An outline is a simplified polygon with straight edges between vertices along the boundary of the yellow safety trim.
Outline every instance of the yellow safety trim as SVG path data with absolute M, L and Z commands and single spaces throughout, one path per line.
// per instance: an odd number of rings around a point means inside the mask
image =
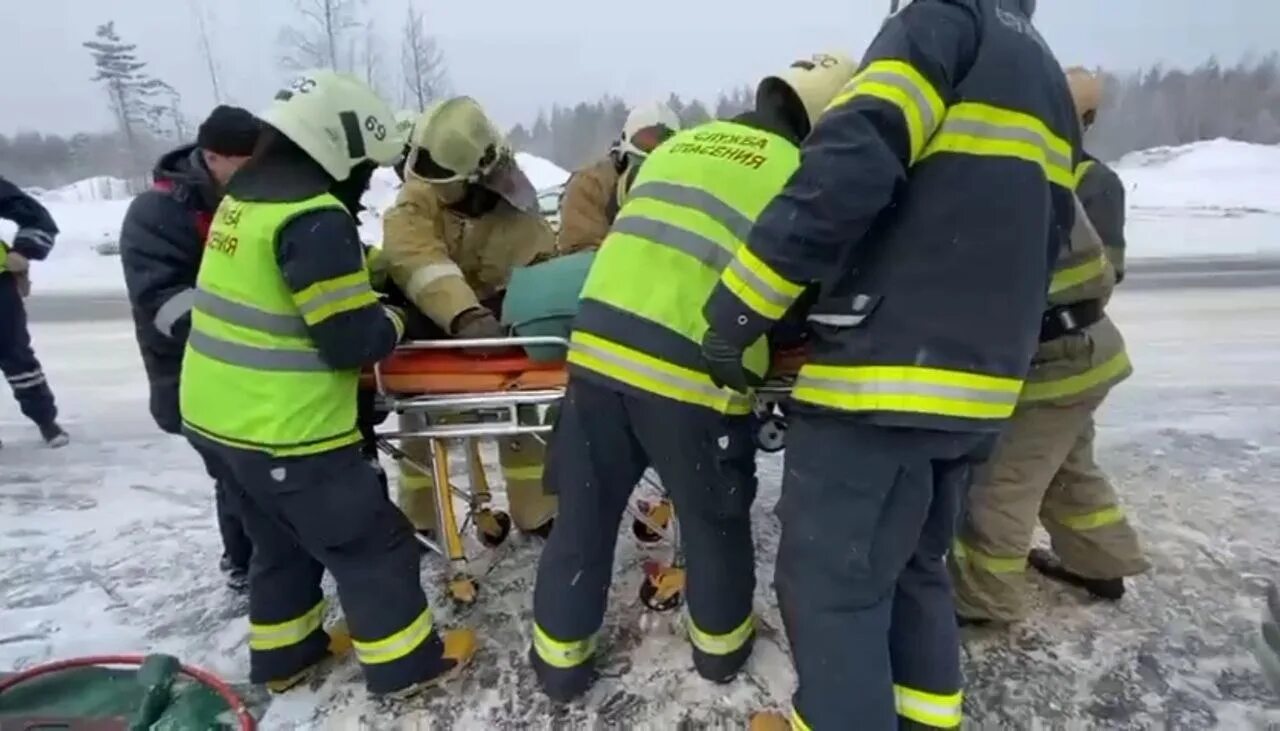
M 510 467 L 503 467 L 502 471 L 504 478 L 508 481 L 523 481 L 542 480 L 545 465 L 541 464 Z
M 1057 271 L 1053 274 L 1049 289 L 1049 294 L 1053 295 L 1076 286 L 1084 284 L 1095 278 L 1102 276 L 1105 272 L 1107 264 L 1106 254 L 1100 251 L 1098 256 L 1078 265 Z
M 807 723 L 802 717 L 797 709 L 793 707 L 791 713 L 791 724 L 793 731 L 813 731 Z
M 983 156 L 1006 157 L 1020 159 L 1040 166 L 1048 180 L 1070 190 L 1075 190 L 1075 171 L 1072 167 L 1073 152 L 1070 143 L 1057 135 L 1042 121 L 1031 115 L 980 103 L 966 102 L 957 104 L 949 109 L 945 120 L 922 154 L 921 159 L 943 152 Z
M 982 570 L 992 574 L 1023 573 L 1026 568 L 1026 556 L 1020 556 L 1015 558 L 997 557 L 980 552 L 957 539 L 953 543 L 952 552 L 958 561 L 967 562 Z
M 227 437 L 202 428 L 185 418 L 183 424 L 184 428 L 194 432 L 209 440 L 231 447 L 269 452 L 272 456 L 283 457 L 312 455 L 337 449 L 360 442 L 363 438 L 358 429 L 354 428 L 348 432 L 326 439 L 295 445 L 287 445 L 261 444 L 246 440 L 239 440 Z
M 703 406 L 719 412 L 734 415 L 744 415 L 750 412 L 750 402 L 746 396 L 716 387 L 706 374 L 666 362 L 637 350 L 613 342 L 579 329 L 572 334 L 568 362 L 653 393 L 682 402 Z
M 1122 522 L 1126 518 L 1123 510 L 1117 506 L 1112 506 L 1089 513 L 1077 516 L 1073 516 L 1059 520 L 1065 527 L 1078 531 L 1092 530 L 1109 526 Z
M 804 286 L 789 281 L 777 273 L 746 246 L 740 246 L 734 259 L 722 274 L 721 281 L 728 290 L 759 315 L 771 321 L 779 320 L 804 290 Z
M 314 283 L 294 295 L 294 300 L 307 325 L 314 325 L 340 313 L 362 308 L 378 301 L 369 283 L 369 274 L 367 270 L 360 270 Z
M 327 602 L 323 599 L 304 614 L 294 619 L 275 624 L 256 624 L 251 621 L 249 627 L 249 646 L 252 651 L 269 651 L 289 647 L 302 642 L 322 627 Z
M 1020 398 L 1021 402 L 1034 402 L 1054 400 L 1084 393 L 1121 376 L 1131 365 L 1127 352 L 1122 351 L 1111 358 L 1083 373 L 1057 380 L 1038 382 L 1026 382 Z
M 1020 379 L 917 366 L 843 366 L 806 364 L 801 370 L 793 391 L 794 400 L 847 411 L 882 411 L 924 413 L 975 419 L 1003 419 L 1013 414 L 1022 385 Z
M 381 639 L 371 641 L 351 640 L 358 658 L 363 664 L 370 665 L 384 664 L 404 658 L 418 648 L 433 632 L 433 623 L 431 610 L 427 607 L 407 626 L 401 630 Z
M 1076 167 L 1075 174 L 1075 182 L 1077 188 L 1087 174 L 1097 163 L 1092 160 L 1084 160 Z
M 533 629 L 533 647 L 538 656 L 549 665 L 558 669 L 570 669 L 581 665 L 589 660 L 595 652 L 598 637 L 594 634 L 586 639 L 576 641 L 566 642 L 554 639 L 535 622 Z
M 904 718 L 933 728 L 948 729 L 959 727 L 963 721 L 963 693 L 940 694 L 930 693 L 895 684 L 895 702 L 898 715 Z
M 704 631 L 697 627 L 691 616 L 686 615 L 686 625 L 691 643 L 699 650 L 707 654 L 723 656 L 728 655 L 741 649 L 753 636 L 755 628 L 754 616 L 749 616 L 738 626 L 729 632 L 717 635 Z
M 910 165 L 915 163 L 938 128 L 946 109 L 945 103 L 932 84 L 910 64 L 904 61 L 884 59 L 872 62 L 852 78 L 828 106 L 828 110 L 860 97 L 873 97 L 894 105 L 902 112 L 907 125 L 910 142 Z

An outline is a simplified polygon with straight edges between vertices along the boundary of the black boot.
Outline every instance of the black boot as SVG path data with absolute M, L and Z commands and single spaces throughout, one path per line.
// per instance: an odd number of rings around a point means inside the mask
M 961 628 L 981 628 L 989 626 L 993 620 L 982 618 L 971 618 L 958 614 L 956 615 L 957 625 Z
M 237 565 L 227 555 L 223 555 L 220 561 L 219 568 L 224 573 L 227 586 L 238 593 L 245 593 L 248 589 L 248 571 L 247 567 Z
M 1044 576 L 1084 589 L 1095 598 L 1111 601 L 1119 601 L 1126 591 L 1123 578 L 1105 579 L 1086 578 L 1068 571 L 1054 554 L 1046 549 L 1033 548 L 1028 557 L 1028 563 Z
M 39 429 L 44 440 L 49 447 L 54 449 L 66 446 L 69 442 L 69 435 L 55 422 L 48 422 L 50 423 L 40 425 Z

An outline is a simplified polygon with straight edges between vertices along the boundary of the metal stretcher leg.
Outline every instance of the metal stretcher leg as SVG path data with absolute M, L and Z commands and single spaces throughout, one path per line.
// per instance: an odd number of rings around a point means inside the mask
M 445 556 L 451 563 L 454 573 L 448 584 L 449 593 L 454 600 L 463 604 L 473 604 L 477 597 L 478 586 L 468 569 L 460 531 L 453 506 L 453 489 L 449 481 L 448 446 L 444 439 L 431 439 L 435 502 L 440 529 L 439 533 Z

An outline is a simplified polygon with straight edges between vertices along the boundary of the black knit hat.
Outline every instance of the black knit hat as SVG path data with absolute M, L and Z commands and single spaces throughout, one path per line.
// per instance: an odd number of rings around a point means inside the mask
M 246 157 L 252 154 L 257 143 L 261 127 L 259 120 L 251 113 L 245 109 L 226 105 L 216 107 L 198 129 L 197 138 L 198 147 L 220 155 Z

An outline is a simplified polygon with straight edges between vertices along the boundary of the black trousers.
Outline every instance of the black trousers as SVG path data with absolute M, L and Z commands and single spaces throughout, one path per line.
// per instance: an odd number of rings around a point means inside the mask
M 231 495 L 225 483 L 216 476 L 213 466 L 198 447 L 197 452 L 205 461 L 206 470 L 214 482 L 216 516 L 223 547 L 223 555 L 237 568 L 248 568 L 252 551 L 252 543 L 247 534 L 237 510 L 237 500 Z
M 55 422 L 58 413 L 53 395 L 41 366 L 32 348 L 25 307 L 13 274 L 8 272 L 0 272 L 0 368 L 13 392 L 22 413 L 39 426 L 46 427 Z
M 325 613 L 320 580 L 326 568 L 335 579 L 356 654 L 363 667 L 368 688 L 373 693 L 388 693 L 437 676 L 452 666 L 442 658 L 443 647 L 419 580 L 419 552 L 407 520 L 386 498 L 374 472 L 357 445 L 308 456 L 279 458 L 260 452 L 233 448 L 188 434 L 232 499 L 253 545 L 250 567 L 250 675 L 252 682 L 286 679 L 325 657 L 329 640 L 321 625 Z
M 958 512 L 971 478 L 971 467 L 988 455 L 995 436 L 881 427 L 834 416 L 794 412 L 788 433 L 782 494 L 776 510 L 783 526 L 775 576 L 778 600 L 800 679 L 793 703 L 796 713 L 815 731 L 850 728 L 850 719 L 869 731 L 925 727 L 949 728 L 960 724 L 962 703 L 958 632 L 952 592 L 944 558 L 953 541 Z
M 710 410 L 652 396 L 632 395 L 575 375 L 571 378 L 550 445 L 546 472 L 547 486 L 560 496 L 559 516 L 540 559 L 534 597 L 535 640 L 531 658 L 543 686 L 552 697 L 569 698 L 585 689 L 591 681 L 594 639 L 602 623 L 611 581 L 619 525 L 630 495 L 647 467 L 653 466 L 665 486 L 679 516 L 687 573 L 685 594 L 695 667 L 707 678 L 726 681 L 747 661 L 753 640 L 752 599 L 756 577 L 749 511 L 756 493 L 754 428 L 751 417 L 725 417 Z

